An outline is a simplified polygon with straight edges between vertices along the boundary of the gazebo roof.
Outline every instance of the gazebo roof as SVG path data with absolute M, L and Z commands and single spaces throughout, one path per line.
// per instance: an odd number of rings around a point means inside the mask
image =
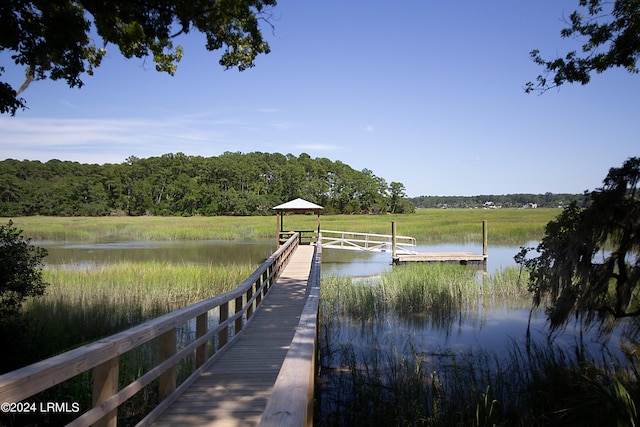
M 272 208 L 275 210 L 284 211 L 303 211 L 308 212 L 310 211 L 317 212 L 323 209 L 323 207 L 300 198 L 298 198 Z

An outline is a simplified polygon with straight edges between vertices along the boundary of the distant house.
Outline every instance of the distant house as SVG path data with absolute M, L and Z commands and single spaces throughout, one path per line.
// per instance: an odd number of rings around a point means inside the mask
M 491 201 L 487 201 L 483 204 L 483 208 L 486 209 L 500 209 L 503 207 L 500 205 L 495 205 L 495 203 Z

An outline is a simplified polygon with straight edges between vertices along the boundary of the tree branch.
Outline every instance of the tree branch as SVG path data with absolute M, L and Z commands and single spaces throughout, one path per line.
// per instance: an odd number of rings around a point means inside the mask
M 34 79 L 34 75 L 33 72 L 28 72 L 26 78 L 24 82 L 16 92 L 16 96 L 20 95 L 23 91 L 27 89 L 27 88 Z

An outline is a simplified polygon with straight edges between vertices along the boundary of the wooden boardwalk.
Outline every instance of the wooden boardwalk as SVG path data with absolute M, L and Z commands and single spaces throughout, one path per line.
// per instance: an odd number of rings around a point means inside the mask
M 210 368 L 206 371 L 154 422 L 153 426 L 258 426 L 281 367 L 296 331 L 308 295 L 307 283 L 315 247 L 311 245 L 300 245 L 281 275 L 236 341 L 230 348 L 224 350 Z

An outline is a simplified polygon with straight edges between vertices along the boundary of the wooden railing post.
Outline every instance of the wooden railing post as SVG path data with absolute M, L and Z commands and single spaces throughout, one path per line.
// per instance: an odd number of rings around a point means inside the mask
M 268 290 L 273 282 L 273 279 L 269 279 L 269 283 L 263 289 L 263 296 L 265 296 Z M 270 276 L 273 274 L 274 268 L 273 264 L 269 266 L 265 273 L 269 275 Z
M 243 299 L 242 295 L 235 299 L 235 313 L 237 314 L 242 312 Z M 241 330 L 243 326 L 243 321 L 242 316 L 239 316 L 235 321 L 235 325 L 234 336 L 238 334 Z
M 176 354 L 176 329 L 173 328 L 159 336 L 159 361 L 161 362 Z M 174 365 L 158 377 L 159 383 L 159 399 L 163 400 L 168 396 L 175 391 L 176 385 L 176 366 Z
M 118 392 L 119 362 L 119 357 L 115 357 L 97 366 L 93 369 L 93 391 L 92 402 L 94 407 L 98 406 L 99 404 Z M 97 422 L 93 425 L 99 427 L 117 427 L 117 409 L 113 409 Z
M 262 291 L 260 290 L 260 286 L 265 283 L 268 276 L 267 271 L 266 271 L 262 273 L 261 280 L 260 280 L 255 283 L 256 298 L 255 302 L 256 310 L 261 303 L 262 299 Z
M 219 308 L 219 323 L 221 324 L 228 319 L 229 310 L 229 306 L 228 302 L 224 302 L 226 303 L 221 304 Z M 224 328 L 219 332 L 219 343 L 218 348 L 220 348 L 227 344 L 228 340 L 228 326 Z
M 247 321 L 252 316 L 253 312 L 253 306 L 254 302 L 249 303 L 253 295 L 253 286 L 252 286 L 247 289 L 246 295 L 246 299 L 248 306 L 246 312 Z
M 206 334 L 208 327 L 208 311 L 196 317 L 196 339 L 200 338 Z M 208 344 L 204 343 L 197 348 L 195 353 L 196 363 L 196 369 L 203 365 L 207 358 L 207 345 Z

